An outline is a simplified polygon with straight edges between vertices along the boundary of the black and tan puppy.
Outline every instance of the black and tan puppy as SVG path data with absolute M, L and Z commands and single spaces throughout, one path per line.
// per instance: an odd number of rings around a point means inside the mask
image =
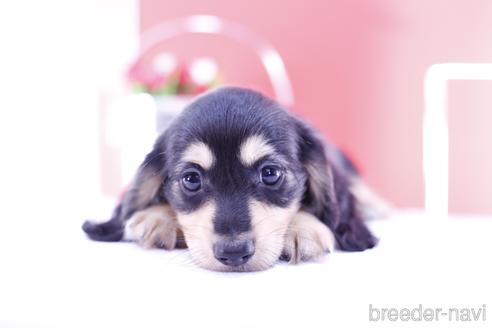
M 239 88 L 222 88 L 199 98 L 184 111 L 159 138 L 141 165 L 132 186 L 114 212 L 110 221 L 103 223 L 86 222 L 82 227 L 91 239 L 102 241 L 134 240 L 148 247 L 174 248 L 182 234 L 194 260 L 200 267 L 222 271 L 245 271 L 262 270 L 271 266 L 280 258 L 295 262 L 315 259 L 332 250 L 334 246 L 347 251 L 361 251 L 374 247 L 377 242 L 363 222 L 363 212 L 372 200 L 371 194 L 358 178 L 355 169 L 341 152 L 323 141 L 310 127 L 284 110 L 280 105 L 256 92 Z

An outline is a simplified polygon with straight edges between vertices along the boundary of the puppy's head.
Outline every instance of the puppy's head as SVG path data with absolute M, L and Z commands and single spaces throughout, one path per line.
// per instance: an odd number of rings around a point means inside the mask
M 299 209 L 306 178 L 303 168 L 298 159 L 296 127 L 290 116 L 275 103 L 256 93 L 234 88 L 224 88 L 199 98 L 178 118 L 166 133 L 160 146 L 165 152 L 166 181 L 164 185 L 165 198 L 176 212 L 178 220 L 193 258 L 201 266 L 216 270 L 259 270 L 270 266 L 278 259 L 283 247 L 283 238 L 292 217 Z
M 152 152 L 148 155 L 141 167 L 132 191 L 123 205 L 123 217 L 128 217 L 131 212 L 158 202 L 168 202 L 175 212 L 194 260 L 197 264 L 208 269 L 224 271 L 251 271 L 265 269 L 277 261 L 282 252 L 285 234 L 292 218 L 302 206 L 309 209 L 334 229 L 338 219 L 331 172 L 328 168 L 323 145 L 304 124 L 289 114 L 276 103 L 256 92 L 237 88 L 223 88 L 199 98 L 180 115 L 157 141 Z

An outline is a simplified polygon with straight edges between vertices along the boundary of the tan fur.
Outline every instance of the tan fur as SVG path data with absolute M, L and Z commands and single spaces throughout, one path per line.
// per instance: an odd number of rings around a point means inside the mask
M 249 166 L 253 165 L 256 161 L 267 155 L 271 155 L 275 152 L 274 148 L 260 135 L 255 135 L 246 139 L 241 145 L 240 150 L 239 157 L 241 161 L 244 165 Z
M 125 229 L 124 239 L 139 242 L 143 247 L 148 248 L 157 247 L 167 249 L 169 250 L 175 248 L 178 235 L 180 234 L 175 214 L 169 205 L 156 205 L 137 212 L 128 220 Z
M 241 267 L 232 268 L 222 264 L 214 257 L 213 250 L 213 246 L 221 237 L 215 234 L 213 228 L 213 220 L 216 210 L 216 206 L 213 202 L 209 202 L 203 205 L 197 210 L 191 213 L 177 213 L 178 221 L 182 229 L 193 259 L 196 264 L 204 268 L 217 271 L 229 271 L 233 270 L 244 271 L 255 271 L 267 269 L 277 261 L 284 247 L 284 238 L 288 227 L 294 214 L 298 211 L 299 206 L 299 202 L 294 202 L 289 208 L 281 208 L 267 205 L 252 199 L 250 202 L 250 209 L 252 220 L 252 233 L 243 234 L 236 238 L 253 238 L 255 241 L 255 253 L 248 263 Z
M 252 224 L 256 250 L 254 255 L 248 264 L 255 270 L 263 270 L 273 265 L 279 258 L 284 247 L 284 238 L 292 219 L 299 209 L 299 202 L 295 201 L 288 208 L 282 208 L 268 205 L 255 200 L 250 200 L 250 209 L 252 220 Z
M 203 169 L 208 170 L 212 167 L 215 160 L 215 156 L 209 146 L 202 142 L 194 142 L 186 148 L 183 154 L 182 160 L 188 162 L 194 163 L 200 165 Z
M 297 263 L 304 261 L 319 260 L 326 252 L 333 252 L 335 245 L 335 238 L 330 229 L 317 218 L 311 214 L 300 210 L 294 217 L 287 231 L 283 252 L 286 255 L 290 258 L 290 263 Z
M 356 206 L 358 211 L 364 219 L 369 219 L 384 218 L 390 215 L 392 210 L 392 206 L 385 200 L 377 194 L 364 182 L 358 178 L 354 178 L 350 187 L 350 191 L 355 197 L 357 202 Z
M 325 169 L 321 169 L 313 164 L 309 163 L 304 165 L 309 177 L 309 186 L 313 194 L 315 199 L 322 201 L 327 197 L 334 197 L 334 190 L 332 173 L 331 168 Z M 331 194 L 325 194 L 324 187 L 325 182 L 329 184 L 328 187 L 328 192 Z
M 156 205 L 135 213 L 127 222 L 124 239 L 139 242 L 144 248 L 160 247 L 166 249 L 174 249 L 177 244 L 181 247 L 189 247 L 194 262 L 201 267 L 217 271 L 255 271 L 267 269 L 276 263 L 282 253 L 288 255 L 291 263 L 318 259 L 327 252 L 332 252 L 336 241 L 331 231 L 315 217 L 307 212 L 299 211 L 299 202 L 295 200 L 289 208 L 283 208 L 267 205 L 253 199 L 250 202 L 250 211 L 252 219 L 252 231 L 237 238 L 253 238 L 255 242 L 255 253 L 248 263 L 242 267 L 232 268 L 224 265 L 214 258 L 213 246 L 221 237 L 214 233 L 213 220 L 216 209 L 215 203 L 208 202 L 192 213 L 176 213 L 167 205 Z M 183 234 L 186 242 L 178 240 Z
M 216 239 L 213 228 L 213 219 L 216 209 L 216 205 L 212 202 L 207 202 L 198 209 L 190 213 L 177 213 L 177 219 L 182 230 L 193 260 L 197 265 L 207 269 L 218 270 L 223 265 L 215 259 L 213 252 L 213 244 L 215 243 Z
M 136 202 L 135 204 L 136 208 L 141 208 L 145 207 L 150 200 L 155 196 L 162 183 L 162 178 L 157 174 L 146 173 L 144 170 L 142 173 L 142 183 L 138 190 Z

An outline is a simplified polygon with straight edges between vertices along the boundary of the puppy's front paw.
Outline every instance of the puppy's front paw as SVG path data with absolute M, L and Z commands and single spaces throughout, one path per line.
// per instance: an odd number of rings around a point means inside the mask
M 289 261 L 291 263 L 297 263 L 304 261 L 319 260 L 326 252 L 333 252 L 335 244 L 335 239 L 331 230 L 314 216 L 306 212 L 298 212 L 293 219 L 288 229 L 284 243 L 281 259 Z
M 138 242 L 141 245 L 146 248 L 158 247 L 170 250 L 175 248 L 179 231 L 178 224 L 173 211 L 166 205 L 156 205 L 140 211 L 136 212 L 128 221 L 125 228 L 125 239 Z

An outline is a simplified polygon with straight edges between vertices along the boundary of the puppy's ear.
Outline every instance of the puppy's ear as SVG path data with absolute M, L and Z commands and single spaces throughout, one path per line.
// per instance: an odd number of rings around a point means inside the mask
M 165 178 L 164 138 L 159 138 L 155 144 L 152 151 L 146 156 L 143 162 L 140 166 L 130 188 L 125 194 L 122 201 L 121 218 L 122 222 L 126 220 L 137 211 L 159 203 L 164 203 L 165 201 L 163 194 L 163 186 Z
M 146 156 L 144 161 L 140 166 L 129 190 L 125 193 L 121 202 L 114 211 L 110 220 L 103 223 L 95 223 L 87 221 L 83 224 L 82 228 L 91 239 L 101 241 L 118 241 L 122 239 L 124 234 L 125 221 L 129 219 L 135 212 L 146 208 L 152 205 L 166 202 L 163 193 L 163 186 L 165 178 L 165 173 L 164 136 L 161 136 L 155 144 L 152 151 Z
M 299 156 L 307 174 L 306 190 L 303 200 L 303 206 L 321 220 L 333 231 L 340 249 L 348 251 L 361 251 L 375 246 L 376 240 L 366 226 L 356 209 L 356 201 L 350 190 L 350 175 L 355 174 L 337 163 L 334 157 L 341 154 L 335 149 L 325 144 L 321 137 L 303 122 L 298 121 L 297 128 L 299 139 Z

